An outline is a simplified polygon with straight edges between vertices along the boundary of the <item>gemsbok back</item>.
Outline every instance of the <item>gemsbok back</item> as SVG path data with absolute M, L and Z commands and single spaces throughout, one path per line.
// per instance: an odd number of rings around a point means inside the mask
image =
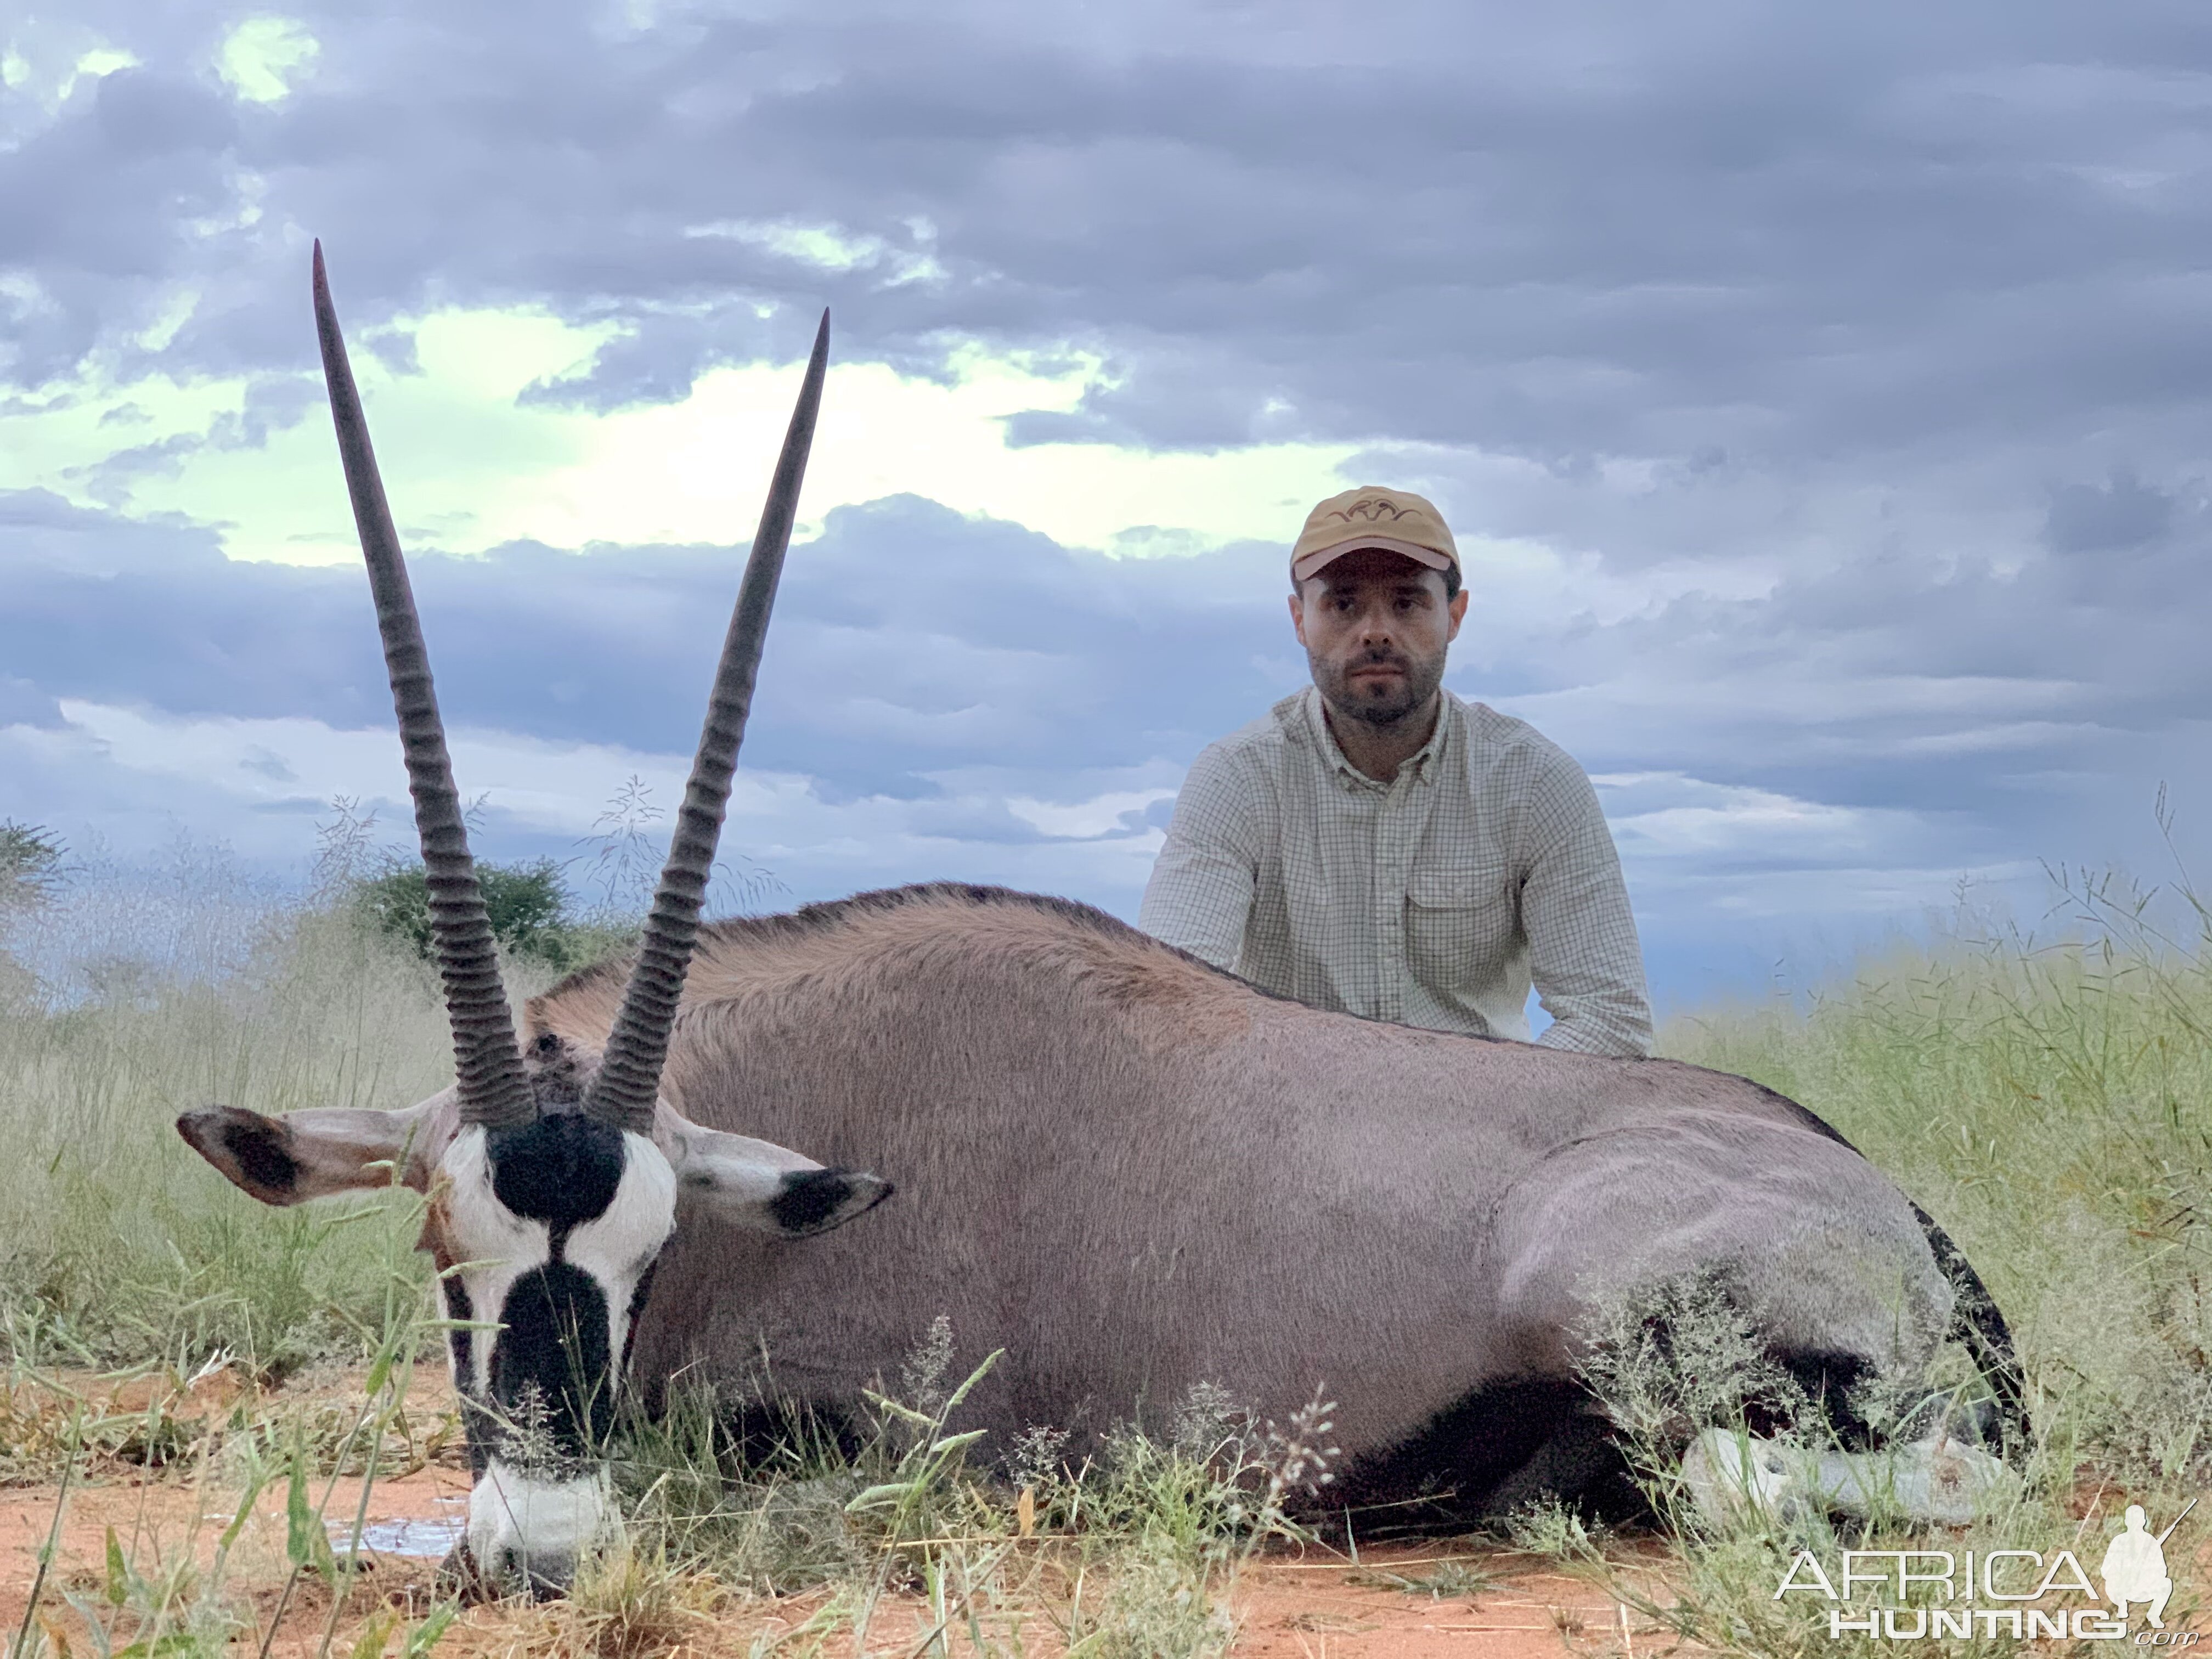
M 1920 1377 L 1948 1336 L 1962 1335 L 2015 1424 L 2021 1380 L 2003 1322 L 1951 1241 L 1886 1177 L 1805 1109 L 1747 1080 L 1665 1060 L 1603 1058 L 1360 1021 L 1273 998 L 1085 906 L 981 886 L 921 885 L 701 927 L 700 915 L 821 396 L 828 346 L 825 313 L 744 575 L 667 862 L 635 957 L 584 970 L 532 1002 L 518 1042 L 475 874 L 412 597 L 316 248 L 313 298 L 335 423 L 384 643 L 423 854 L 456 1056 L 453 1085 L 408 1110 L 308 1109 L 275 1118 L 218 1105 L 179 1118 L 184 1138 L 248 1194 L 276 1206 L 399 1182 L 429 1194 L 424 1236 L 459 1328 L 449 1337 L 476 1474 L 465 1548 L 492 1585 L 559 1587 L 615 1521 L 604 1450 L 620 1385 L 654 1399 L 680 1369 L 766 1413 L 848 1423 L 940 1313 L 974 1352 L 1004 1348 L 963 1419 L 1003 1449 L 1033 1424 L 1097 1434 L 1118 1419 L 1155 1427 L 1200 1382 L 1280 1420 L 1326 1389 L 1341 1457 L 1331 1509 L 1427 1498 L 1436 1513 L 1478 1516 L 1550 1491 L 1571 1499 L 1614 1467 L 1577 1365 L 1596 1312 L 1686 1274 L 1721 1285 L 1765 1347 L 1851 1433 L 1857 1382 Z M 1802 1468 L 1740 1438 L 1692 1447 L 1703 1495 L 1849 1503 L 1875 1486 L 1926 1519 L 1956 1518 L 2002 1479 L 2002 1467 L 1938 1417 L 1875 1473 L 1846 1457 Z M 519 1455 L 513 1424 L 538 1425 L 536 1450 Z

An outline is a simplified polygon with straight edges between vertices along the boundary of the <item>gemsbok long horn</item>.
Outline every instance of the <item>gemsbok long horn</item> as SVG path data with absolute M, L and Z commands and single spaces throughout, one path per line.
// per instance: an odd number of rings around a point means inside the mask
M 376 608 L 427 874 L 430 923 L 454 1044 L 459 1113 L 464 1122 L 498 1127 L 531 1121 L 536 1115 L 497 963 L 495 940 L 474 868 L 414 599 L 330 294 L 319 239 L 313 259 L 313 303 L 323 362 L 340 453 Z
M 824 311 L 744 572 L 714 680 L 702 734 L 634 970 L 585 1103 L 586 1110 L 618 1127 L 649 1135 L 669 1037 L 686 977 L 749 710 L 768 623 L 790 535 L 818 411 L 828 351 L 829 313 Z

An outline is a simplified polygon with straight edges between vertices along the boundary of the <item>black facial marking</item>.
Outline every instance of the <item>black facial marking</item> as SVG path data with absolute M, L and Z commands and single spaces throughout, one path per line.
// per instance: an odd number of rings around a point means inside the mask
M 284 1149 L 276 1125 L 261 1121 L 233 1120 L 225 1123 L 221 1131 L 222 1143 L 248 1182 L 266 1191 L 289 1192 L 295 1186 L 300 1174 L 300 1164 Z
M 457 1389 L 460 1395 L 466 1444 L 473 1475 L 480 1477 L 487 1468 L 495 1434 L 493 1419 L 475 1395 L 472 1358 L 476 1332 L 467 1328 L 450 1328 L 447 1334 Z M 448 1318 L 459 1323 L 474 1320 L 473 1302 L 459 1274 L 441 1278 L 440 1287 Z
M 645 1264 L 647 1268 L 637 1276 L 637 1289 L 630 1292 L 630 1317 L 622 1329 L 622 1370 L 630 1370 L 630 1343 L 637 1340 L 637 1316 L 646 1310 L 646 1297 L 653 1294 L 653 1274 L 659 1269 L 659 1255 Z
M 610 1357 L 608 1310 L 603 1291 L 590 1276 L 568 1263 L 555 1261 L 520 1276 L 507 1292 L 488 1371 L 491 1400 L 506 1417 L 526 1430 L 541 1430 L 550 1448 L 526 1448 L 538 1456 L 549 1449 L 561 1459 L 581 1459 L 605 1444 L 612 1420 L 615 1379 Z
M 457 1324 L 447 1334 L 457 1376 L 465 1387 L 472 1375 L 471 1366 L 474 1331 L 466 1325 L 475 1318 L 471 1299 L 458 1273 L 443 1277 L 440 1282 L 447 1317 Z
M 854 1186 L 845 1171 L 825 1170 L 787 1173 L 782 1178 L 781 1189 L 768 1206 L 773 1220 L 786 1232 L 801 1234 L 815 1231 L 831 1220 L 854 1195 Z M 888 1184 L 878 1195 L 878 1201 L 890 1194 Z
M 614 1198 L 624 1168 L 625 1151 L 621 1133 L 611 1126 L 578 1113 L 546 1114 L 529 1123 L 491 1131 L 485 1143 L 495 1194 L 516 1216 L 546 1223 L 558 1236 L 604 1213 Z

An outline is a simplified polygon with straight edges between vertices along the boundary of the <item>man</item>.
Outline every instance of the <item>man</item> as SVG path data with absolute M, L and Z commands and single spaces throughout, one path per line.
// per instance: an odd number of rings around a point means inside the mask
M 1200 754 L 1187 777 L 1141 908 L 1140 926 L 1154 935 L 1288 998 L 1371 1018 L 1526 1041 L 1531 981 L 1553 1018 L 1544 1044 L 1620 1056 L 1648 1054 L 1651 1025 L 1638 945 L 1613 843 L 1589 781 L 1574 761 L 1526 724 L 1442 690 L 1446 653 L 1468 608 L 1454 538 L 1431 502 L 1409 492 L 1363 487 L 1323 501 L 1310 514 L 1291 554 L 1290 614 L 1314 684 Z

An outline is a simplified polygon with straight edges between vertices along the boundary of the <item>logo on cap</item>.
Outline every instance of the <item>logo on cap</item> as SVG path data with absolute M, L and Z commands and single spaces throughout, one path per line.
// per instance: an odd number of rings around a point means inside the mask
M 1363 496 L 1348 507 L 1334 511 L 1330 516 L 1348 521 L 1357 516 L 1376 520 L 1386 514 L 1393 520 L 1408 517 L 1408 510 L 1382 495 Z
M 1364 485 L 1320 502 L 1310 513 L 1291 552 L 1293 581 L 1304 581 L 1343 554 L 1370 547 L 1399 553 L 1432 570 L 1451 570 L 1459 564 L 1453 536 L 1433 505 L 1416 494 Z

